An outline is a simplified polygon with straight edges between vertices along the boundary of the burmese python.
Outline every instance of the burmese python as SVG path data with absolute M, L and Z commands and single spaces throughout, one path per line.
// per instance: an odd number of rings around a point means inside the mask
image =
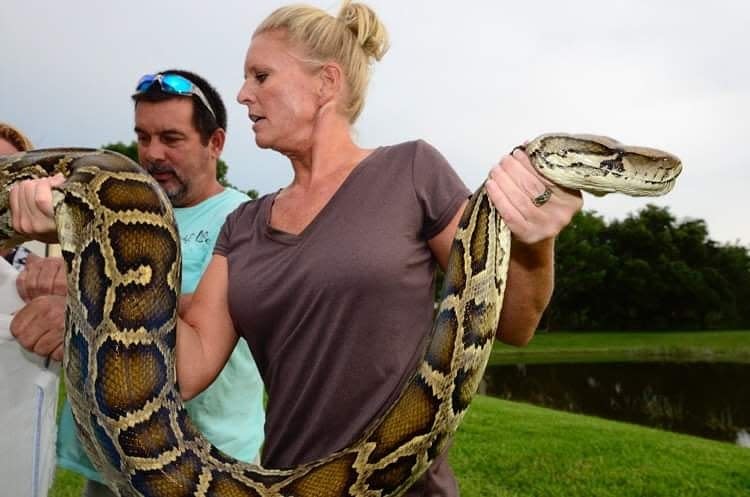
M 440 304 L 422 361 L 393 405 L 348 447 L 324 459 L 287 470 L 270 470 L 234 461 L 210 445 L 192 425 L 181 402 L 176 385 L 174 358 L 176 307 L 180 285 L 180 247 L 170 203 L 149 175 L 128 159 L 112 152 L 77 149 L 54 149 L 17 154 L 0 159 L 0 247 L 19 242 L 9 225 L 7 189 L 15 181 L 62 172 L 68 179 L 54 193 L 55 215 L 59 239 L 67 265 L 68 283 L 64 368 L 67 390 L 82 443 L 97 468 L 120 496 L 304 497 L 365 496 L 397 496 L 409 487 L 443 450 L 457 428 L 479 384 L 491 350 L 501 308 L 509 258 L 510 234 L 481 187 L 473 196 L 459 225 L 446 271 Z M 618 190 L 633 195 L 660 195 L 670 190 L 681 168 L 679 159 L 658 150 L 625 147 L 603 136 L 543 135 L 523 147 L 539 171 L 555 183 L 600 194 Z

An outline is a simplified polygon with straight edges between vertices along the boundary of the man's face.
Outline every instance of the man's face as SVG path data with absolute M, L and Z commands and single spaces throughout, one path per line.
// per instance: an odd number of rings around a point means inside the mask
M 215 179 L 215 166 L 212 158 L 211 143 L 204 145 L 201 141 L 200 136 L 193 124 L 193 101 L 189 98 L 176 98 L 158 102 L 138 102 L 135 107 L 135 130 L 137 138 L 139 162 L 154 178 L 161 186 L 175 207 L 187 207 L 195 205 L 205 199 L 203 193 L 206 186 Z

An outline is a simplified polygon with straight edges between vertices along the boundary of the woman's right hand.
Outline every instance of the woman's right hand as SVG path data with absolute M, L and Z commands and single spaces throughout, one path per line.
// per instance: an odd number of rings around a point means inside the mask
M 14 231 L 28 238 L 42 241 L 48 243 L 53 243 L 57 241 L 52 198 L 52 188 L 64 183 L 65 178 L 60 174 L 51 177 L 22 181 L 13 185 L 9 193 L 12 223 Z

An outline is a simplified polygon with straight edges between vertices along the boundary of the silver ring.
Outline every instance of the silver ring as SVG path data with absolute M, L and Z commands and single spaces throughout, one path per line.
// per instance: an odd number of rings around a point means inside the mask
M 545 186 L 545 190 L 539 195 L 532 199 L 533 204 L 538 207 L 542 206 L 549 201 L 552 195 L 551 189 L 547 186 Z

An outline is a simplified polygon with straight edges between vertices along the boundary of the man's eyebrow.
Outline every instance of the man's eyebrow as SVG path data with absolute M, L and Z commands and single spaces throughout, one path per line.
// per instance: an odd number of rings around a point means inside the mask
M 178 129 L 170 128 L 172 129 L 166 129 L 161 131 L 156 134 L 160 135 L 175 135 L 184 136 L 185 134 L 184 132 Z
M 178 129 L 174 128 L 169 128 L 167 129 L 161 130 L 154 134 L 159 135 L 165 135 L 167 134 L 184 136 L 185 134 L 184 132 Z M 136 126 L 134 130 L 135 133 L 142 133 L 147 134 L 146 131 Z

